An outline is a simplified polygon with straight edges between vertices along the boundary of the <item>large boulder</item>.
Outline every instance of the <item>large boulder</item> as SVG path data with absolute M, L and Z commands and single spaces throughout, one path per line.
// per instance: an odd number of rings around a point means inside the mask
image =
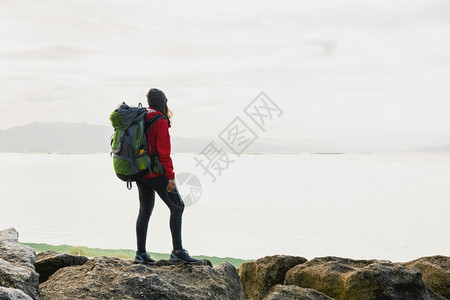
M 30 297 L 36 300 L 39 296 L 39 275 L 35 271 L 34 267 L 35 257 L 35 251 L 30 247 L 23 245 L 18 242 L 18 232 L 13 228 L 0 231 L 0 287 L 11 289 L 1 289 L 3 294 L 7 293 L 10 294 L 18 291 L 13 291 L 12 289 L 17 289 L 22 291 Z
M 34 269 L 35 258 L 36 256 L 34 249 L 28 246 L 18 243 L 19 234 L 14 228 L 10 228 L 5 230 L 0 231 L 0 258 L 5 260 L 14 265 L 22 267 L 26 267 Z
M 303 264 L 296 266 L 287 272 L 286 277 L 285 284 L 290 285 L 296 285 L 300 287 L 315 289 L 337 300 L 344 299 L 349 300 L 356 299 L 360 300 L 379 299 L 408 299 L 412 300 L 417 299 L 425 300 L 444 299 L 444 298 L 434 293 L 423 283 L 421 270 L 415 269 L 408 269 L 401 265 L 392 263 L 388 261 L 364 260 L 356 260 L 334 257 L 326 257 L 322 258 L 316 258 Z
M 272 287 L 278 284 L 282 284 L 284 281 L 286 272 L 290 269 L 297 265 L 305 263 L 307 260 L 303 257 L 279 255 L 267 256 L 259 259 L 254 262 L 244 262 L 238 270 L 244 290 L 246 298 L 252 300 L 260 300 L 270 291 Z
M 450 257 L 444 256 L 432 256 L 428 257 L 423 257 L 410 262 L 404 263 L 403 265 L 408 268 L 417 268 L 421 270 L 423 274 L 423 280 L 426 285 L 435 293 L 444 297 L 450 300 Z
M 122 300 L 133 299 L 157 299 L 161 300 L 168 299 L 221 299 L 234 300 L 245 299 L 241 283 L 236 269 L 230 264 L 226 262 L 214 268 L 207 265 L 190 265 L 184 264 L 161 266 L 151 266 L 136 264 L 129 260 L 109 257 L 97 257 L 90 260 L 81 266 L 73 266 L 60 269 L 50 276 L 48 280 L 40 285 L 42 299 L 118 299 Z
M 51 251 L 46 251 L 37 254 L 36 259 L 35 265 L 35 269 L 40 275 L 39 279 L 39 283 L 45 282 L 50 276 L 58 270 L 65 267 L 71 266 L 82 265 L 89 260 L 84 256 L 77 256 Z
M 270 291 L 262 300 L 334 300 L 324 294 L 312 289 L 307 288 L 303 288 L 291 285 L 275 285 Z

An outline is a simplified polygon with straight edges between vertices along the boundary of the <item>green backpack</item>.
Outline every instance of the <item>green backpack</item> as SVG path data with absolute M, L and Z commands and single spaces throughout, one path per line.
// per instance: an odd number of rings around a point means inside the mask
M 111 123 L 114 129 L 114 134 L 111 140 L 111 144 L 114 170 L 117 176 L 122 180 L 127 182 L 127 188 L 132 189 L 132 182 L 142 177 L 148 172 L 152 173 L 152 168 L 156 163 L 159 168 L 155 170 L 161 170 L 160 161 L 155 161 L 158 157 L 148 155 L 146 151 L 147 149 L 146 135 L 148 131 L 156 121 L 166 116 L 157 114 L 146 123 L 145 118 L 147 111 L 140 102 L 138 107 L 128 106 L 124 101 L 111 113 L 110 118 Z

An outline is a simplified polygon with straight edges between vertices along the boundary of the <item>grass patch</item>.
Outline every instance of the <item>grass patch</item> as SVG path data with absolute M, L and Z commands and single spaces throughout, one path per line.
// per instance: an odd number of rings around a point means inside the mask
M 92 248 L 81 246 L 61 245 L 57 246 L 40 243 L 21 243 L 23 244 L 32 247 L 37 253 L 47 251 L 52 251 L 70 254 L 73 255 L 80 255 L 90 257 L 104 256 L 115 257 L 133 260 L 135 255 L 135 251 L 126 249 L 117 249 L 119 250 L 110 249 Z M 220 264 L 225 261 L 229 262 L 231 264 L 237 268 L 241 266 L 245 262 L 254 261 L 252 260 L 246 260 L 228 257 L 223 258 L 219 257 L 211 256 L 192 256 L 198 259 L 206 259 L 210 260 L 214 267 Z M 169 259 L 169 254 L 165 253 L 159 253 L 149 252 L 152 258 L 156 260 L 165 259 Z

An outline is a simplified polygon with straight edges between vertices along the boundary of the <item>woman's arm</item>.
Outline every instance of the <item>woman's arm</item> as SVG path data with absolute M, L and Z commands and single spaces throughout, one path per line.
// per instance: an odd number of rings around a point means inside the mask
M 165 173 L 166 177 L 170 180 L 174 179 L 175 175 L 173 171 L 173 165 L 172 160 L 170 155 L 171 153 L 171 146 L 169 130 L 168 124 L 167 120 L 163 119 L 158 121 L 154 124 L 156 133 L 156 149 L 160 160 L 163 166 Z

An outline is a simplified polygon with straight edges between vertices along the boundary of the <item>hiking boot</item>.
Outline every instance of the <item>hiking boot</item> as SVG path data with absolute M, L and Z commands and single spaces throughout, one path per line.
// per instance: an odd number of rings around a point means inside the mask
M 144 252 L 145 253 L 141 253 L 137 251 L 136 250 L 136 255 L 134 261 L 134 263 L 142 264 L 146 264 L 153 265 L 157 262 L 156 261 L 152 259 L 148 253 Z
M 199 261 L 196 259 L 191 257 L 188 252 L 184 249 L 180 249 L 182 250 L 173 250 L 170 256 L 170 261 L 173 262 L 182 262 L 192 264 L 196 263 Z

